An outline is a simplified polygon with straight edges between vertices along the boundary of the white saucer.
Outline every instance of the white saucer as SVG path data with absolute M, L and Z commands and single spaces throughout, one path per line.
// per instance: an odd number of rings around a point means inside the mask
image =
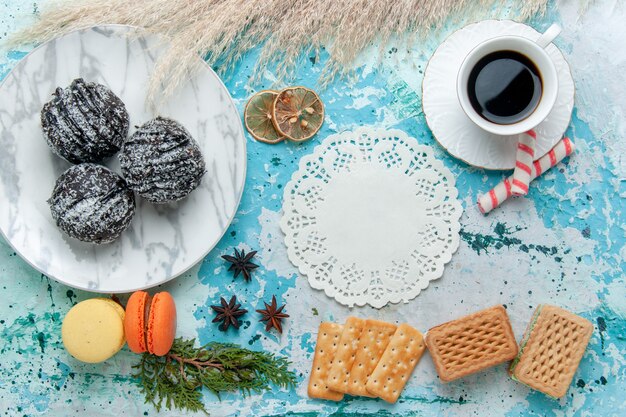
M 457 97 L 456 86 L 457 73 L 466 55 L 479 43 L 490 38 L 503 35 L 516 35 L 537 39 L 541 34 L 527 25 L 507 20 L 486 20 L 471 24 L 453 33 L 439 46 L 431 58 L 427 66 L 422 86 L 423 108 L 427 123 L 437 141 L 453 156 L 471 165 L 482 168 L 497 170 L 513 169 L 515 165 L 516 151 L 518 136 L 500 136 L 484 131 L 473 123 L 462 110 Z M 569 124 L 573 108 L 575 87 L 569 66 L 560 50 L 552 44 L 545 48 L 555 64 L 559 79 L 558 94 L 555 107 L 546 119 L 535 128 L 538 137 L 536 155 L 544 155 L 561 139 Z
M 181 89 L 165 102 L 159 114 L 180 121 L 198 142 L 206 161 L 207 171 L 200 186 L 186 198 L 175 204 L 156 206 L 137 196 L 137 210 L 129 228 L 113 243 L 102 245 L 84 243 L 63 234 L 56 226 L 47 203 L 57 177 L 71 165 L 50 152 L 41 132 L 40 110 L 57 86 L 65 87 L 78 77 L 106 85 L 123 100 L 130 115 L 131 130 L 156 116 L 145 107 L 147 86 L 155 61 L 168 45 L 151 36 L 128 36 L 137 29 L 128 26 L 108 25 L 76 31 L 39 46 L 19 63 L 0 85 L 0 231 L 18 254 L 43 274 L 73 287 L 102 293 L 125 292 L 155 286 L 181 274 L 198 262 L 216 245 L 233 219 L 243 191 L 246 168 L 245 139 L 240 117 L 226 88 L 208 65 L 204 65 Z M 114 155 L 105 164 L 119 173 L 119 160 Z

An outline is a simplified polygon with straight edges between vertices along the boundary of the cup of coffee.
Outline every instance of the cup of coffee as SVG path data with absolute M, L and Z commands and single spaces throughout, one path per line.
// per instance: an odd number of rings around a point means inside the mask
M 499 36 L 482 42 L 467 55 L 460 68 L 457 78 L 457 93 L 460 104 L 466 114 L 476 125 L 489 132 L 499 135 L 514 135 L 529 131 L 542 122 L 554 107 L 558 91 L 558 80 L 555 65 L 545 49 L 561 31 L 558 25 L 554 24 L 535 41 L 522 36 Z

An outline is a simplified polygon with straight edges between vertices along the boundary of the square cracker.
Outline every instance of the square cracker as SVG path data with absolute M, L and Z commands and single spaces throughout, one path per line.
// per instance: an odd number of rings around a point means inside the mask
M 339 341 L 339 345 L 335 354 L 333 362 L 327 377 L 327 384 L 329 388 L 335 391 L 344 393 L 347 392 L 350 373 L 353 364 L 355 360 L 360 337 L 363 329 L 367 321 L 354 317 L 348 317 L 346 321 Z
M 433 360 L 436 369 L 442 382 L 448 382 L 488 368 L 512 359 L 517 355 L 518 349 L 516 340 L 512 330 L 508 316 L 503 306 L 498 305 L 431 328 L 426 335 L 425 342 Z
M 366 383 L 366 388 L 368 392 L 390 403 L 395 403 L 409 379 L 413 370 L 419 361 L 425 349 L 422 333 L 407 324 L 402 324 L 397 329 L 390 341 L 379 362 Z
M 519 354 L 511 364 L 510 373 L 512 378 L 546 394 L 554 398 L 563 397 L 567 392 L 593 332 L 593 324 L 587 320 L 561 308 L 548 305 L 540 305 L 535 312 L 521 343 Z
M 308 387 L 308 397 L 336 401 L 343 399 L 343 394 L 329 389 L 326 383 L 327 375 L 333 361 L 334 355 L 337 349 L 343 326 L 338 324 L 327 322 L 322 322 L 319 327 L 314 357 Z
M 366 390 L 366 384 L 371 374 L 376 367 L 397 327 L 396 325 L 380 321 L 367 319 L 360 337 L 355 359 L 350 372 L 346 394 L 371 397 L 373 396 Z

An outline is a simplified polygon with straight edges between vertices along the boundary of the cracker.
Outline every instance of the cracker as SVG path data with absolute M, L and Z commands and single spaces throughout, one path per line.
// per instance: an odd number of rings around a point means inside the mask
M 338 347 L 334 357 L 333 363 L 327 377 L 327 384 L 330 389 L 343 393 L 347 392 L 348 382 L 351 369 L 355 359 L 361 333 L 365 325 L 365 320 L 353 317 L 348 317 L 344 325 Z
M 448 382 L 474 373 L 512 359 L 517 355 L 518 350 L 516 341 L 505 309 L 500 305 L 439 325 L 430 329 L 426 336 L 426 343 L 441 381 Z
M 355 359 L 350 372 L 346 394 L 373 397 L 366 389 L 366 384 L 371 374 L 376 367 L 397 327 L 396 325 L 389 323 L 369 319 L 365 321 L 365 325 L 360 337 Z
M 334 355 L 338 346 L 339 339 L 342 332 L 343 326 L 338 324 L 327 322 L 322 322 L 319 327 L 316 346 L 308 388 L 308 397 L 336 401 L 343 399 L 343 394 L 329 389 L 326 383 L 327 375 L 333 361 Z
M 390 341 L 379 362 L 366 383 L 366 388 L 368 392 L 390 403 L 395 403 L 410 377 L 413 370 L 419 361 L 425 349 L 422 333 L 407 324 L 402 324 L 397 329 Z
M 593 324 L 585 319 L 558 307 L 547 305 L 540 305 L 533 316 L 521 344 L 519 353 L 512 363 L 510 369 L 512 378 L 548 395 L 554 398 L 563 397 L 567 392 L 593 332 Z

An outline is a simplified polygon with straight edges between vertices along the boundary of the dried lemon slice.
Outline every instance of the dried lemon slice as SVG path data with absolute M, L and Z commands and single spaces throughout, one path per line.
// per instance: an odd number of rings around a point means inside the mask
M 253 137 L 259 141 L 271 144 L 275 144 L 282 141 L 286 138 L 276 131 L 273 121 L 273 105 L 275 100 L 278 95 L 278 91 L 266 90 L 257 93 L 250 98 L 244 111 L 244 120 L 246 128 Z
M 311 90 L 303 87 L 293 87 L 282 90 L 275 99 L 273 106 L 274 125 L 278 133 L 293 141 L 300 142 L 309 139 L 317 133 L 323 124 L 324 116 L 324 106 L 318 95 Z

